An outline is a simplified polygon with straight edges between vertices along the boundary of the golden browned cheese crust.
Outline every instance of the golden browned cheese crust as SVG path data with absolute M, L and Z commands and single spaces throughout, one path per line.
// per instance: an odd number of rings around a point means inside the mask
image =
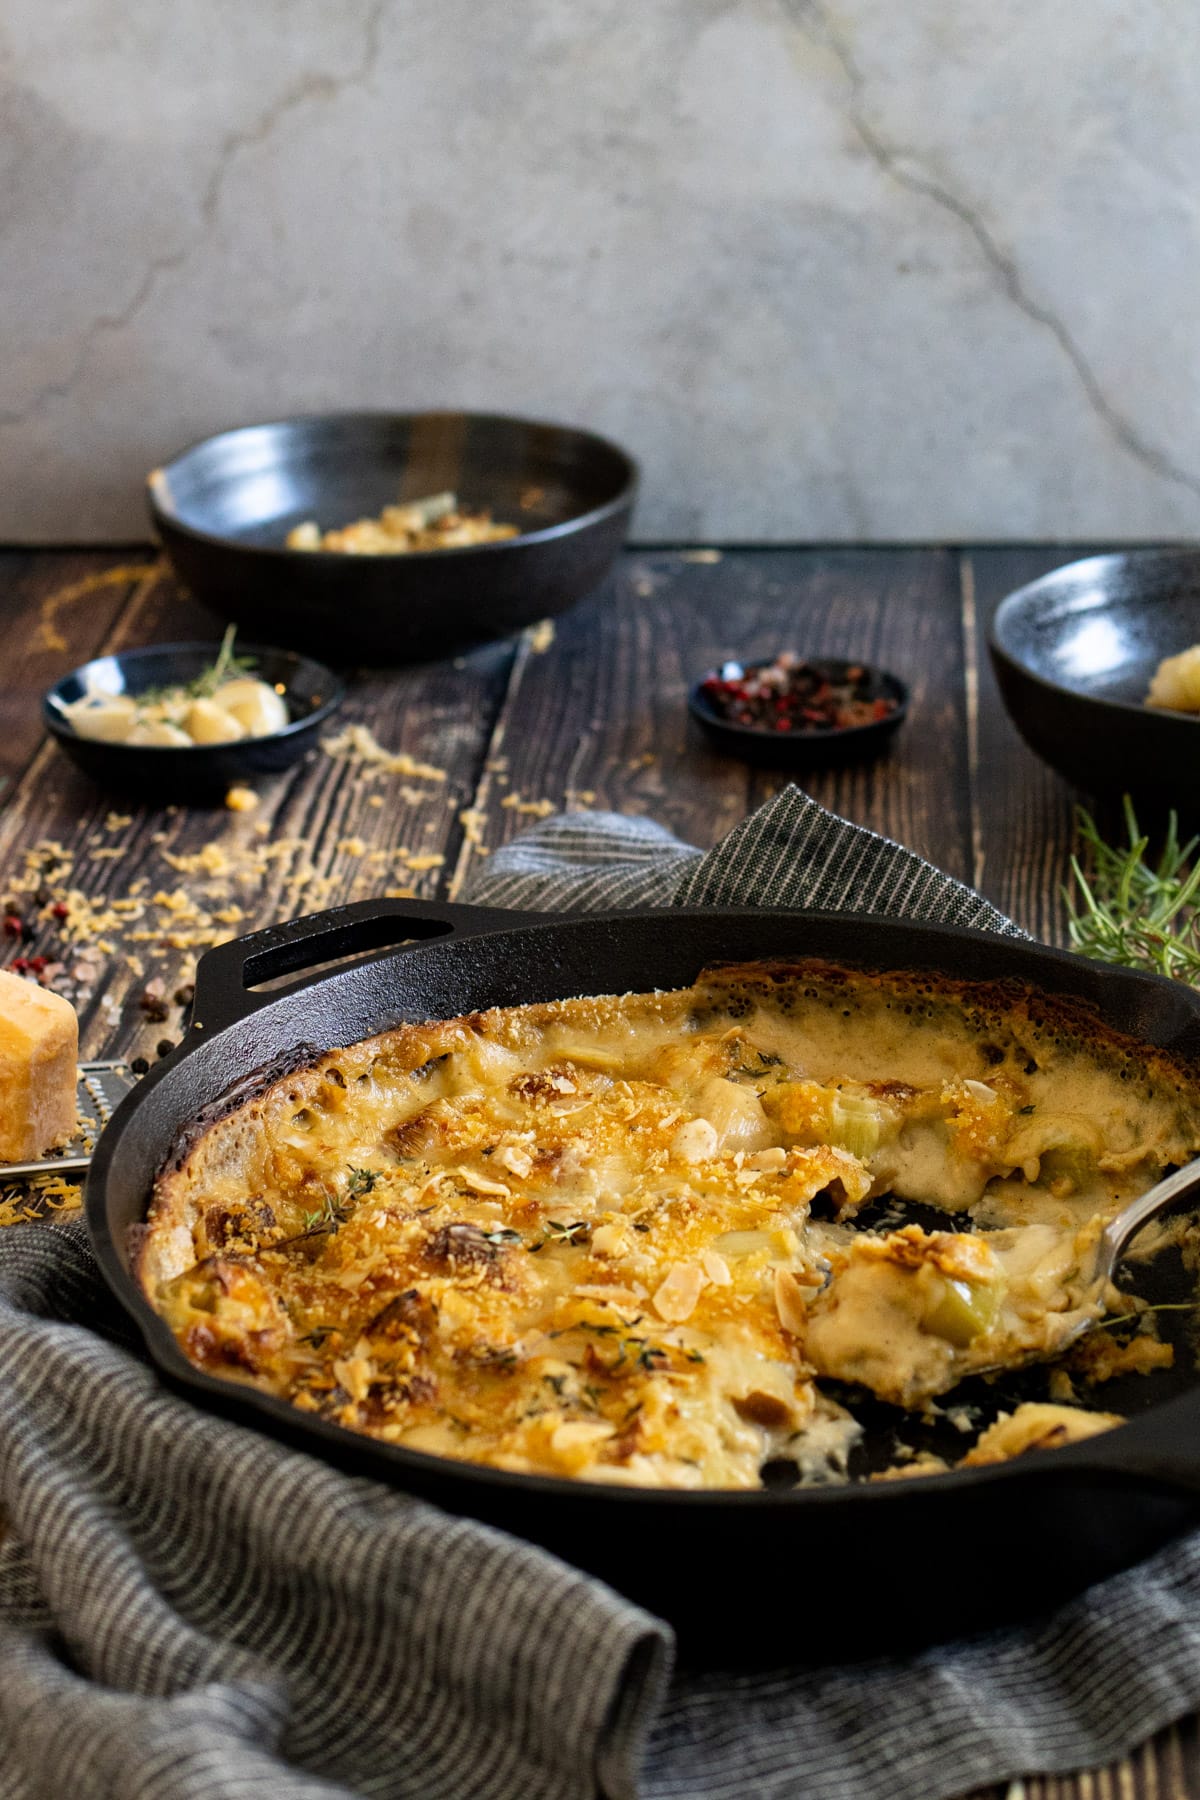
M 136 1264 L 144 1289 L 194 1365 L 285 1397 L 298 1408 L 392 1443 L 507 1469 L 643 1485 L 755 1487 L 772 1457 L 792 1457 L 805 1480 L 843 1479 L 859 1425 L 821 1382 L 853 1382 L 898 1405 L 921 1409 L 973 1371 L 1049 1355 L 1095 1304 L 1082 1273 L 1103 1220 L 1200 1146 L 1200 1093 L 1192 1073 L 1105 1030 L 1088 1014 L 1022 990 L 798 964 L 712 969 L 685 991 L 569 1000 L 405 1027 L 324 1055 L 198 1130 L 159 1176 Z M 866 1201 L 888 1194 L 945 1208 L 945 1230 L 855 1230 L 854 1214 Z

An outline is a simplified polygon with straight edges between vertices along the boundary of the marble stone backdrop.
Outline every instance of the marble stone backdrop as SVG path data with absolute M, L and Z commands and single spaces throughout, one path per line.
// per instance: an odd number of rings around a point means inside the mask
M 0 13 L 0 540 L 112 540 L 144 533 L 143 473 L 194 438 L 233 423 L 322 408 L 466 406 L 586 423 L 625 442 L 644 462 L 640 539 L 1152 539 L 1195 535 L 1200 515 L 1200 9 L 1184 0 L 464 0 L 8 0 Z

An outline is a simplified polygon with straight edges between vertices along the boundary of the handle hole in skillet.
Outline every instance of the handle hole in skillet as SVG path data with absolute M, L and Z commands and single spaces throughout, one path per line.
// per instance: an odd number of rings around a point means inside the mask
M 286 988 L 300 974 L 308 975 L 327 971 L 361 961 L 377 952 L 451 934 L 453 927 L 445 921 L 417 919 L 385 914 L 376 918 L 355 921 L 351 926 L 342 927 L 263 950 L 247 959 L 243 972 L 243 984 L 247 992 L 264 993 Z

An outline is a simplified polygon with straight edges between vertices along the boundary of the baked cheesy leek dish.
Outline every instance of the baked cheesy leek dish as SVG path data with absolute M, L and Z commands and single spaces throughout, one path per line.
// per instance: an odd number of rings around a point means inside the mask
M 714 968 L 686 990 L 541 1003 L 402 1027 L 318 1058 L 195 1128 L 160 1176 L 136 1252 L 140 1282 L 193 1365 L 288 1399 L 296 1408 L 393 1444 L 509 1470 L 660 1487 L 756 1488 L 768 1463 L 787 1458 L 807 1481 L 842 1479 L 860 1429 L 856 1395 L 930 1413 L 968 1376 L 1053 1357 L 1080 1321 L 1105 1311 L 1089 1270 L 1105 1219 L 1200 1147 L 1200 1088 L 1192 1072 L 1101 1027 L 1090 1012 L 1013 985 L 974 985 L 904 973 L 874 975 L 811 962 Z M 963 1446 L 971 1463 L 1088 1435 L 1120 1420 L 1053 1400 L 1021 1406 Z M 1172 1353 L 1149 1332 L 1122 1346 L 1102 1332 L 1111 1366 L 1149 1368 Z M 904 1201 L 935 1207 L 934 1230 L 903 1222 Z M 855 1225 L 867 1204 L 878 1222 Z

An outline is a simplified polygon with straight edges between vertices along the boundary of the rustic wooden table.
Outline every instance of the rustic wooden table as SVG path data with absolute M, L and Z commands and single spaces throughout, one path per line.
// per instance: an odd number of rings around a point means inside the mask
M 43 736 L 38 699 L 51 680 L 100 652 L 147 642 L 217 637 L 212 618 L 176 588 L 154 551 L 0 551 L 0 883 L 42 886 L 92 903 L 89 932 L 66 950 L 51 929 L 30 940 L 6 939 L 5 953 L 61 959 L 79 1000 L 85 1055 L 153 1056 L 179 1029 L 176 995 L 204 944 L 295 914 L 389 890 L 452 899 L 478 861 L 546 811 L 587 806 L 652 815 L 685 839 L 707 847 L 787 779 L 712 755 L 686 717 L 688 681 L 728 655 L 754 656 L 785 647 L 865 659 L 894 669 L 912 684 L 913 709 L 890 757 L 877 765 L 813 776 L 805 785 L 821 803 L 902 842 L 978 888 L 1031 932 L 1061 942 L 1064 922 L 1060 897 L 1072 836 L 1072 794 L 1024 749 L 1002 711 L 985 652 L 986 625 L 1003 594 L 1081 551 L 1022 549 L 645 550 L 628 553 L 607 588 L 558 624 L 548 647 L 532 634 L 443 664 L 356 676 L 341 723 L 363 721 L 383 745 L 444 771 L 444 779 L 381 772 L 320 753 L 265 786 L 255 811 L 148 809 L 90 786 Z M 1109 1771 L 1013 1783 L 1009 1800 L 1159 1800 L 1200 1793 L 1200 1738 L 1188 1723 Z

